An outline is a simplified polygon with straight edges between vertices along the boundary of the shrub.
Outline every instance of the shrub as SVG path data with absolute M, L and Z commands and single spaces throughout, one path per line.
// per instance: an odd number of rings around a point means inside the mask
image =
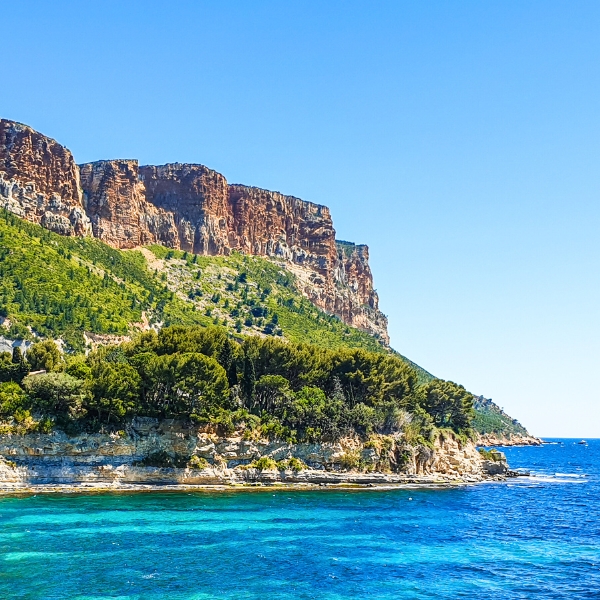
M 25 393 L 19 385 L 13 382 L 6 382 L 4 383 L 0 383 L 0 417 L 10 417 L 15 415 L 15 412 L 24 408 L 26 399 Z
M 31 402 L 32 410 L 43 414 L 55 416 L 62 418 L 75 418 L 81 414 L 84 400 L 88 394 L 85 382 L 75 378 L 65 373 L 47 373 L 36 375 L 29 375 L 23 381 L 23 386 L 28 394 Z
M 300 459 L 296 457 L 290 457 L 290 458 L 279 462 L 277 467 L 281 470 L 285 470 L 289 469 L 295 472 L 299 472 L 303 470 L 308 468 L 306 464 Z
M 478 450 L 484 460 L 493 461 L 502 461 L 503 457 L 503 454 L 494 448 L 487 450 L 484 448 L 479 448 Z
M 195 469 L 204 469 L 208 467 L 208 461 L 205 459 L 194 454 L 190 459 L 187 464 L 188 468 Z
M 353 470 L 358 469 L 361 464 L 361 458 L 360 453 L 357 449 L 353 451 L 349 451 L 344 454 L 340 462 L 343 469 L 348 470 Z
M 53 371 L 60 370 L 63 365 L 60 351 L 57 345 L 51 339 L 31 345 L 27 353 L 27 359 L 33 371 L 40 370 Z

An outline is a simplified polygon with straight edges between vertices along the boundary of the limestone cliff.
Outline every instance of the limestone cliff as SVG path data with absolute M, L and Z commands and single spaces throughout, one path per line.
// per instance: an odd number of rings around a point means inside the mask
M 380 312 L 378 306 L 378 296 L 373 286 L 373 279 L 369 264 L 369 257 L 368 246 L 355 244 L 343 241 L 336 241 L 338 256 L 334 280 L 336 284 L 336 292 L 332 298 L 335 303 L 332 312 L 341 315 L 343 320 L 359 328 L 377 332 L 389 344 L 389 339 L 387 333 L 387 317 Z
M 81 165 L 80 169 L 82 186 L 84 190 L 83 197 L 85 209 L 91 221 L 94 236 L 113 246 L 120 248 L 131 248 L 157 242 L 156 236 L 152 230 L 152 225 L 160 224 L 165 231 L 164 238 L 175 237 L 172 219 L 149 206 L 146 200 L 144 184 L 140 180 L 137 160 L 115 160 L 113 161 L 102 161 Z
M 0 206 L 27 220 L 40 224 L 58 233 L 65 235 L 84 235 L 91 231 L 89 220 L 83 209 L 78 167 L 75 163 L 70 151 L 53 140 L 24 125 L 0 118 Z
M 387 320 L 378 310 L 378 300 L 368 262 L 368 247 L 337 241 L 329 208 L 276 192 L 240 185 L 229 185 L 224 176 L 202 165 L 173 163 L 160 166 L 139 166 L 137 160 L 106 160 L 77 166 L 66 148 L 26 126 L 0 119 L 0 204 L 21 217 L 43 225 L 61 234 L 78 235 L 91 234 L 116 248 L 130 248 L 155 243 L 197 254 L 220 255 L 237 251 L 280 260 L 295 273 L 300 291 L 319 307 L 340 317 L 344 322 L 372 333 L 388 345 Z
M 85 485 L 90 486 L 155 484 L 212 485 L 251 482 L 306 484 L 378 484 L 474 482 L 509 474 L 504 459 L 494 462 L 484 460 L 472 442 L 464 443 L 452 435 L 438 436 L 432 447 L 407 445 L 400 438 L 375 439 L 366 444 L 358 439 L 346 438 L 336 442 L 316 444 L 295 444 L 264 439 L 248 440 L 241 430 L 227 437 L 220 436 L 212 427 L 196 427 L 177 421 L 160 421 L 150 418 L 135 418 L 121 434 L 86 434 L 70 437 L 59 431 L 50 434 L 0 435 L 0 490 L 21 489 L 29 485 Z M 270 468 L 253 468 L 253 460 L 269 458 Z M 301 469 L 291 470 L 290 458 L 297 459 Z M 160 466 L 160 461 L 175 461 L 174 466 Z

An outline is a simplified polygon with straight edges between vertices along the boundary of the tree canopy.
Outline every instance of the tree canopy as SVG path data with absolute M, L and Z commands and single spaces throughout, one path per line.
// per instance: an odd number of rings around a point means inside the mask
M 32 413 L 54 419 L 56 423 L 93 431 L 101 427 L 121 427 L 134 416 L 169 418 L 215 424 L 229 429 L 242 422 L 259 427 L 264 435 L 299 441 L 333 440 L 345 435 L 367 436 L 373 433 L 390 434 L 412 427 L 423 440 L 433 427 L 450 428 L 459 433 L 468 432 L 473 414 L 471 394 L 455 383 L 438 380 L 420 386 L 415 370 L 399 357 L 357 349 L 328 349 L 301 343 L 293 343 L 274 337 L 247 337 L 236 343 L 222 327 L 173 326 L 141 334 L 132 341 L 118 345 L 98 348 L 86 357 L 63 358 L 55 343 L 47 341 L 33 345 L 27 356 L 31 369 L 46 368 L 47 373 L 5 379 L 5 388 L 0 389 L 0 409 L 5 416 L 24 401 L 18 389 L 26 396 L 26 404 Z M 0 374 L 5 363 L 7 373 L 17 365 L 9 355 L 0 359 Z

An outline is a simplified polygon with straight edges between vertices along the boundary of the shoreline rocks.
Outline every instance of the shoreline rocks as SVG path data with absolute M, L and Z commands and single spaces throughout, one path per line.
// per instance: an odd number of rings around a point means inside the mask
M 408 446 L 400 437 L 374 436 L 366 442 L 352 438 L 344 438 L 337 442 L 292 444 L 282 441 L 244 439 L 244 431 L 226 437 L 220 436 L 208 427 L 200 428 L 176 421 L 137 418 L 131 422 L 126 432 L 87 434 L 70 437 L 59 431 L 50 434 L 0 435 L 0 492 L 60 487 L 66 489 L 120 489 L 124 486 L 164 488 L 194 486 L 245 486 L 254 484 L 296 486 L 344 485 L 348 486 L 423 485 L 470 483 L 504 479 L 509 471 L 505 458 L 484 459 L 471 442 L 464 444 L 452 433 L 439 434 L 432 446 Z
M 489 447 L 494 446 L 504 446 L 508 447 L 513 446 L 539 446 L 543 445 L 543 441 L 539 438 L 528 435 L 523 435 L 511 434 L 507 436 L 500 434 L 482 434 L 484 435 L 479 435 L 476 441 L 476 445 Z

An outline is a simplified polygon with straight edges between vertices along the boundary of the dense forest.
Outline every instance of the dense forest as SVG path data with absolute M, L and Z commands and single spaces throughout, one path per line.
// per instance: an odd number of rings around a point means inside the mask
M 0 362 L 0 414 L 6 432 L 49 431 L 55 427 L 74 433 L 85 431 L 119 431 L 134 416 L 169 418 L 201 424 L 211 423 L 224 434 L 243 428 L 245 435 L 281 439 L 291 442 L 313 442 L 339 439 L 344 436 L 359 436 L 365 439 L 373 433 L 387 434 L 402 433 L 409 443 L 431 444 L 436 429 L 450 429 L 463 436 L 471 435 L 472 395 L 459 385 L 436 379 L 420 385 L 416 371 L 397 356 L 350 348 L 330 349 L 285 341 L 272 337 L 247 336 L 237 343 L 222 327 L 173 326 L 141 334 L 133 341 L 97 349 L 88 355 L 63 355 L 53 341 L 35 343 L 24 358 L 18 350 L 2 356 Z

